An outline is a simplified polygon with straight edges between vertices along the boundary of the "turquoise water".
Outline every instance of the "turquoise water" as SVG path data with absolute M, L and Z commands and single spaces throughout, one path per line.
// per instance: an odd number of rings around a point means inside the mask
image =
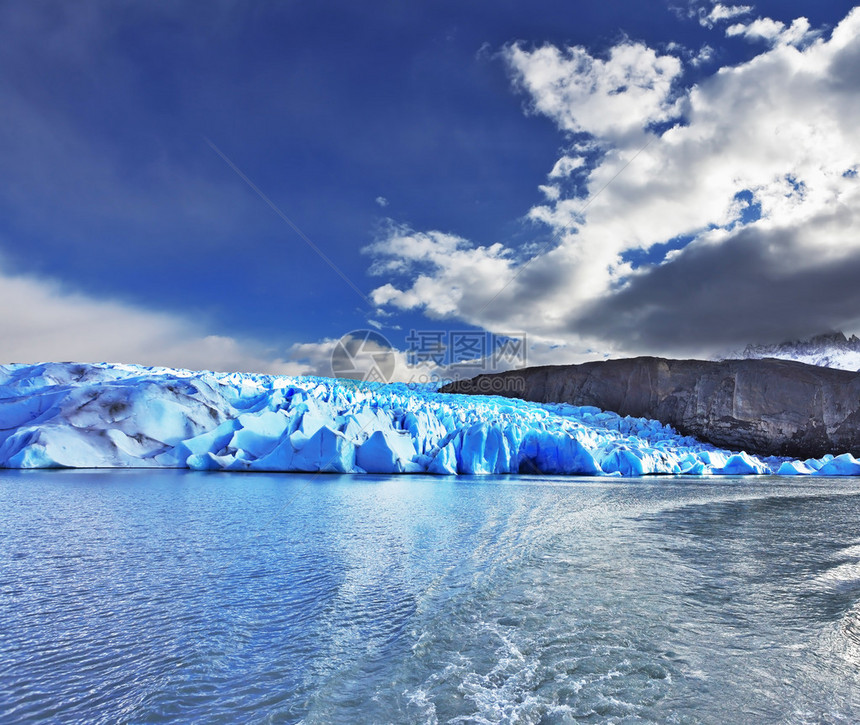
M 265 723 L 855 722 L 860 719 L 860 480 L 650 479 L 366 477 L 128 471 L 0 472 L 0 721 Z

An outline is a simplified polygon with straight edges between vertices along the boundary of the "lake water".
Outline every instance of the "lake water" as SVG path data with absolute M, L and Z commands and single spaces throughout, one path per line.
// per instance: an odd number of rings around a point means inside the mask
M 168 471 L 0 471 L 0 721 L 266 723 L 857 722 L 860 718 L 860 480 L 709 479 L 462 478 L 214 474 Z

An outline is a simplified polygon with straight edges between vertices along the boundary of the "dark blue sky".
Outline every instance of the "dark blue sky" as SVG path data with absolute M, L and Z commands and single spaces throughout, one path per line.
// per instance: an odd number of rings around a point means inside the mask
M 549 239 L 551 230 L 523 219 L 543 199 L 538 188 L 570 139 L 546 116 L 525 113 L 526 96 L 512 87 L 511 71 L 498 52 L 509 43 L 580 45 L 597 57 L 627 37 L 664 52 L 670 42 L 694 52 L 707 43 L 716 51 L 708 64 L 684 67 L 683 85 L 753 57 L 762 48 L 697 23 L 684 0 L 664 2 L 435 1 L 431 2 L 22 2 L 0 6 L 0 260 L 6 273 L 59 283 L 64 291 L 194 318 L 207 333 L 264 340 L 277 350 L 365 327 L 374 313 L 206 143 L 209 138 L 367 294 L 384 281 L 366 274 L 371 260 L 360 250 L 382 234 L 388 219 L 418 230 L 439 229 L 484 245 L 500 242 L 513 249 Z M 832 26 L 846 15 L 850 2 L 756 2 L 754 14 L 787 22 L 804 14 L 814 27 Z M 400 346 L 408 328 L 440 325 L 415 310 L 397 313 L 388 323 L 404 328 L 385 332 Z

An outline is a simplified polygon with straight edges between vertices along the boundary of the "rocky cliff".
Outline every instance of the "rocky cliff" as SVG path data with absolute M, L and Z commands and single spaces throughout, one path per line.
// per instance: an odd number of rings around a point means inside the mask
M 860 453 L 860 373 L 813 366 L 798 362 L 772 359 L 709 361 L 641 357 L 564 366 L 545 366 L 487 375 L 452 383 L 442 388 L 442 392 L 503 395 L 539 402 L 565 402 L 577 405 L 592 405 L 624 415 L 653 418 L 674 427 L 680 432 L 722 447 L 769 455 L 781 455 L 805 458 L 845 452 Z

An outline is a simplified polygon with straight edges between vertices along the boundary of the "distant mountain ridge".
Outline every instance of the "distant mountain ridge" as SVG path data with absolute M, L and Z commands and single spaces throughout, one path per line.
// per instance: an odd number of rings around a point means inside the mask
M 728 354 L 720 359 L 754 359 L 773 358 L 796 361 L 818 366 L 853 371 L 860 371 L 860 339 L 855 334 L 847 338 L 841 331 L 817 335 L 807 340 L 786 341 L 778 344 L 762 345 L 749 344 L 743 351 Z

